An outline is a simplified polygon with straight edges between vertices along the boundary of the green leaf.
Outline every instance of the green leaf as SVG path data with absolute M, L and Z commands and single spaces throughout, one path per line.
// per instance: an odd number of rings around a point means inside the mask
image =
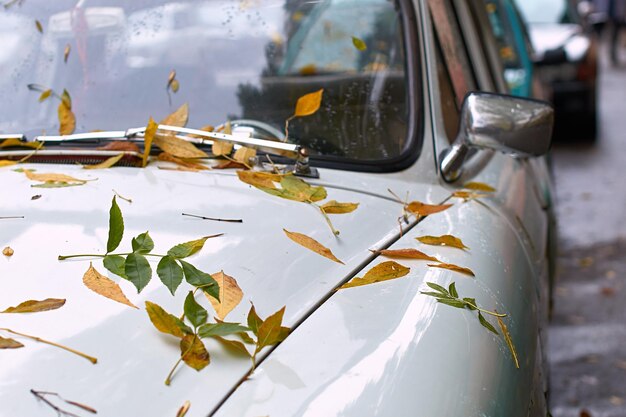
M 156 304 L 146 300 L 146 310 L 152 323 L 157 330 L 181 338 L 186 334 L 193 334 L 192 329 L 188 327 L 185 323 L 175 316 L 165 311 L 163 308 Z
M 426 285 L 438 292 L 444 295 L 448 295 L 449 297 L 450 293 L 445 288 L 435 283 L 431 282 L 426 282 Z
M 436 300 L 440 303 L 451 306 L 457 308 L 465 308 L 465 303 L 461 301 L 452 299 L 451 299 L 440 298 Z
M 256 350 L 257 354 L 263 347 L 274 345 L 280 341 L 282 328 L 282 321 L 285 310 L 285 306 L 278 311 L 263 321 L 263 322 L 258 329 L 258 338 Z
M 476 307 L 473 307 L 477 305 L 476 302 L 477 301 L 473 298 L 463 298 L 463 302 L 464 301 L 467 303 L 471 303 L 469 304 L 465 304 L 467 305 L 465 306 L 471 310 L 476 310 Z
M 149 236 L 148 232 L 145 232 L 132 239 L 132 246 L 133 252 L 141 253 L 142 254 L 146 254 L 150 252 L 154 249 L 154 243 L 150 236 Z
M 108 255 L 103 258 L 103 264 L 105 268 L 114 274 L 124 278 L 128 279 L 125 272 L 125 260 L 123 256 L 117 255 Z
M 208 318 L 208 312 L 201 305 L 196 302 L 193 292 L 189 291 L 184 303 L 184 312 L 185 316 L 192 324 L 196 328 L 203 325 L 207 322 Z
M 453 299 L 451 296 L 445 295 L 437 292 L 421 291 L 420 292 L 421 294 L 431 296 L 436 298 Z
M 457 293 L 455 282 L 453 282 L 449 285 L 449 289 L 448 290 L 450 294 L 453 298 L 458 298 L 458 291 Z
M 496 335 L 500 335 L 499 334 L 495 328 L 495 327 L 490 324 L 483 316 L 479 310 L 478 315 L 478 317 L 480 324 L 488 330 L 492 332 Z
M 219 284 L 214 280 L 210 274 L 203 272 L 199 270 L 189 263 L 184 261 L 180 260 L 184 273 L 186 281 L 190 284 L 201 289 L 209 295 L 219 301 Z
M 247 322 L 248 326 L 253 333 L 258 336 L 258 329 L 264 321 L 257 315 L 254 305 L 252 304 L 247 317 Z
M 198 334 L 201 338 L 205 338 L 219 336 L 224 336 L 236 334 L 243 332 L 249 331 L 248 328 L 238 323 L 220 322 L 216 323 L 208 323 L 201 326 L 198 330 Z
M 136 253 L 132 253 L 127 256 L 125 263 L 125 278 L 129 280 L 137 289 L 139 293 L 145 288 L 150 281 L 152 276 L 152 271 L 148 261 L 143 255 Z
M 241 332 L 239 333 L 237 333 L 237 335 L 244 343 L 251 344 L 255 344 L 255 343 L 254 339 L 247 334 L 249 333 Z
M 181 283 L 183 279 L 183 270 L 178 264 L 174 258 L 170 256 L 164 256 L 159 262 L 157 266 L 157 274 L 163 283 L 170 291 L 173 296 L 176 290 Z
M 173 257 L 178 259 L 185 258 L 192 255 L 196 253 L 202 249 L 207 239 L 215 236 L 207 236 L 200 239 L 195 240 L 179 244 L 171 248 L 167 253 L 169 255 Z
M 365 42 L 359 38 L 352 36 L 352 42 L 355 48 L 360 51 L 365 51 L 367 48 L 367 46 Z
M 116 201 L 116 196 L 114 196 L 112 200 L 112 204 L 109 213 L 109 232 L 107 244 L 107 253 L 114 251 L 119 245 L 122 239 L 124 230 L 124 223 L 121 211 Z

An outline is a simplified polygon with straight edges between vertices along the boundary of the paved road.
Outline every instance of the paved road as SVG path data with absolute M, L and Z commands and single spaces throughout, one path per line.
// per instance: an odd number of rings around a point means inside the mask
M 597 143 L 592 146 L 578 145 L 556 145 L 553 154 L 558 203 L 560 238 L 560 273 L 556 288 L 554 314 L 549 333 L 549 352 L 551 364 L 551 408 L 554 417 L 626 417 L 626 132 L 626 67 L 615 69 L 603 61 L 600 82 L 600 114 L 601 132 Z

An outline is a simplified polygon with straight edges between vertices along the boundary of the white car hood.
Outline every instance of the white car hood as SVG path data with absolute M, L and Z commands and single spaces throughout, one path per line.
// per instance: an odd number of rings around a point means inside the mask
M 245 294 L 242 303 L 227 317 L 228 321 L 243 322 L 252 301 L 263 318 L 286 305 L 285 324 L 291 326 L 303 319 L 341 282 L 354 275 L 371 257 L 369 249 L 381 247 L 397 237 L 401 206 L 387 197 L 384 176 L 326 171 L 321 172 L 323 181 L 334 177 L 336 187 L 328 186 L 329 199 L 361 203 L 357 211 L 331 217 L 341 236 L 335 239 L 319 213 L 307 205 L 270 196 L 239 181 L 234 172 L 187 173 L 168 170 L 119 168 L 89 172 L 73 166 L 29 165 L 39 172 L 61 172 L 80 178 L 98 179 L 82 186 L 57 189 L 36 189 L 24 174 L 4 168 L 0 172 L 4 189 L 1 216 L 24 215 L 23 219 L 1 220 L 0 246 L 10 245 L 15 251 L 13 257 L 0 259 L 0 310 L 30 299 L 65 298 L 68 302 L 59 310 L 30 314 L 0 314 L 0 326 L 68 345 L 98 358 L 96 365 L 62 350 L 22 338 L 25 348 L 0 351 L 0 417 L 55 415 L 54 411 L 30 394 L 29 388 L 56 392 L 69 399 L 93 406 L 104 417 L 175 415 L 177 409 L 188 399 L 192 405 L 188 416 L 205 416 L 217 407 L 246 374 L 251 366 L 247 359 L 233 356 L 212 341 L 206 343 L 211 355 L 211 364 L 199 373 L 185 366 L 179 368 L 170 387 L 163 385 L 166 374 L 179 357 L 178 340 L 154 329 L 143 306 L 147 300 L 157 303 L 173 314 L 180 315 L 188 286 L 184 283 L 173 298 L 156 275 L 140 295 L 130 283 L 107 274 L 119 282 L 129 299 L 141 309 L 136 310 L 97 295 L 82 284 L 82 276 L 89 266 L 89 260 L 57 261 L 58 254 L 104 253 L 108 234 L 108 212 L 114 192 L 132 199 L 132 204 L 118 199 L 125 220 L 125 235 L 119 250 L 130 250 L 130 238 L 148 230 L 156 245 L 154 250 L 166 252 L 172 245 L 221 232 L 225 236 L 208 240 L 203 250 L 188 260 L 200 269 L 210 273 L 222 270 L 236 279 Z M 282 228 L 309 235 L 331 249 L 346 265 L 337 264 L 296 245 L 284 235 Z M 412 182 L 413 198 L 435 203 L 443 193 L 440 189 Z M 184 212 L 213 217 L 244 219 L 242 224 L 212 222 L 180 216 Z M 100 260 L 92 259 L 94 267 L 107 276 Z M 355 192 L 350 188 L 367 189 L 367 193 Z

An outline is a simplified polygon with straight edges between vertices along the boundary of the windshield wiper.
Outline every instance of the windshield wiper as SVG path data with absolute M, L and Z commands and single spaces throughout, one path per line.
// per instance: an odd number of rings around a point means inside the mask
M 264 152 L 294 159 L 296 163 L 292 166 L 288 166 L 288 170 L 293 172 L 297 175 L 318 177 L 317 171 L 309 165 L 308 151 L 300 145 L 285 142 L 254 138 L 247 134 L 228 134 L 167 125 L 158 125 L 158 130 L 176 134 L 177 138 L 199 145 L 212 146 L 215 140 L 232 143 L 237 147 L 242 146 L 258 149 Z M 124 131 L 103 131 L 62 135 L 39 135 L 30 140 L 23 134 L 6 134 L 0 135 L 0 140 L 11 139 L 18 139 L 25 142 L 37 141 L 43 142 L 44 146 L 60 146 L 67 145 L 80 147 L 87 145 L 91 146 L 105 142 L 126 141 L 143 143 L 146 127 L 128 129 Z

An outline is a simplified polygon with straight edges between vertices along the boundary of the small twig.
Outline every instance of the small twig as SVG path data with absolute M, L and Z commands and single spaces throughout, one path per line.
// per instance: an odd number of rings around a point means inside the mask
M 36 336 L 33 336 L 22 333 L 6 328 L 0 328 L 0 331 L 3 331 L 19 336 L 29 339 L 56 347 L 77 355 L 86 359 L 95 364 L 97 363 L 97 358 L 88 355 L 76 350 L 63 345 L 40 338 Z
M 243 219 L 230 219 L 214 218 L 197 215 L 192 214 L 182 213 L 183 216 L 193 217 L 198 219 L 216 221 L 222 222 L 239 223 L 243 223 Z
M 0 217 L 0 220 L 9 219 L 22 219 L 26 217 L 22 216 L 2 216 L 4 217 Z
M 97 414 L 97 410 L 92 407 L 86 405 L 78 402 L 66 399 L 59 394 L 54 392 L 38 391 L 31 389 L 31 393 L 40 399 L 41 399 L 51 406 L 56 408 L 57 412 L 64 413 L 68 415 L 74 415 L 65 411 L 60 411 L 43 396 L 48 395 L 55 396 L 64 402 L 94 414 Z
M 288 141 L 289 137 L 289 122 L 295 118 L 296 116 L 295 114 L 286 119 L 285 124 L 285 140 Z
M 123 197 L 123 196 L 119 194 L 116 190 L 112 189 L 112 190 L 117 197 L 123 200 L 129 202 L 127 203 L 132 203 L 132 199 Z
M 60 415 L 64 415 L 72 417 L 81 417 L 75 414 L 64 410 L 54 404 L 46 398 L 45 398 L 44 394 L 49 394 L 47 393 L 43 393 L 33 390 L 35 389 L 30 389 L 30 391 L 33 395 L 53 409 Z
M 269 162 L 271 165 L 275 173 L 280 175 L 281 173 L 277 166 L 274 163 L 270 157 L 269 154 L 266 154 L 266 157 Z

